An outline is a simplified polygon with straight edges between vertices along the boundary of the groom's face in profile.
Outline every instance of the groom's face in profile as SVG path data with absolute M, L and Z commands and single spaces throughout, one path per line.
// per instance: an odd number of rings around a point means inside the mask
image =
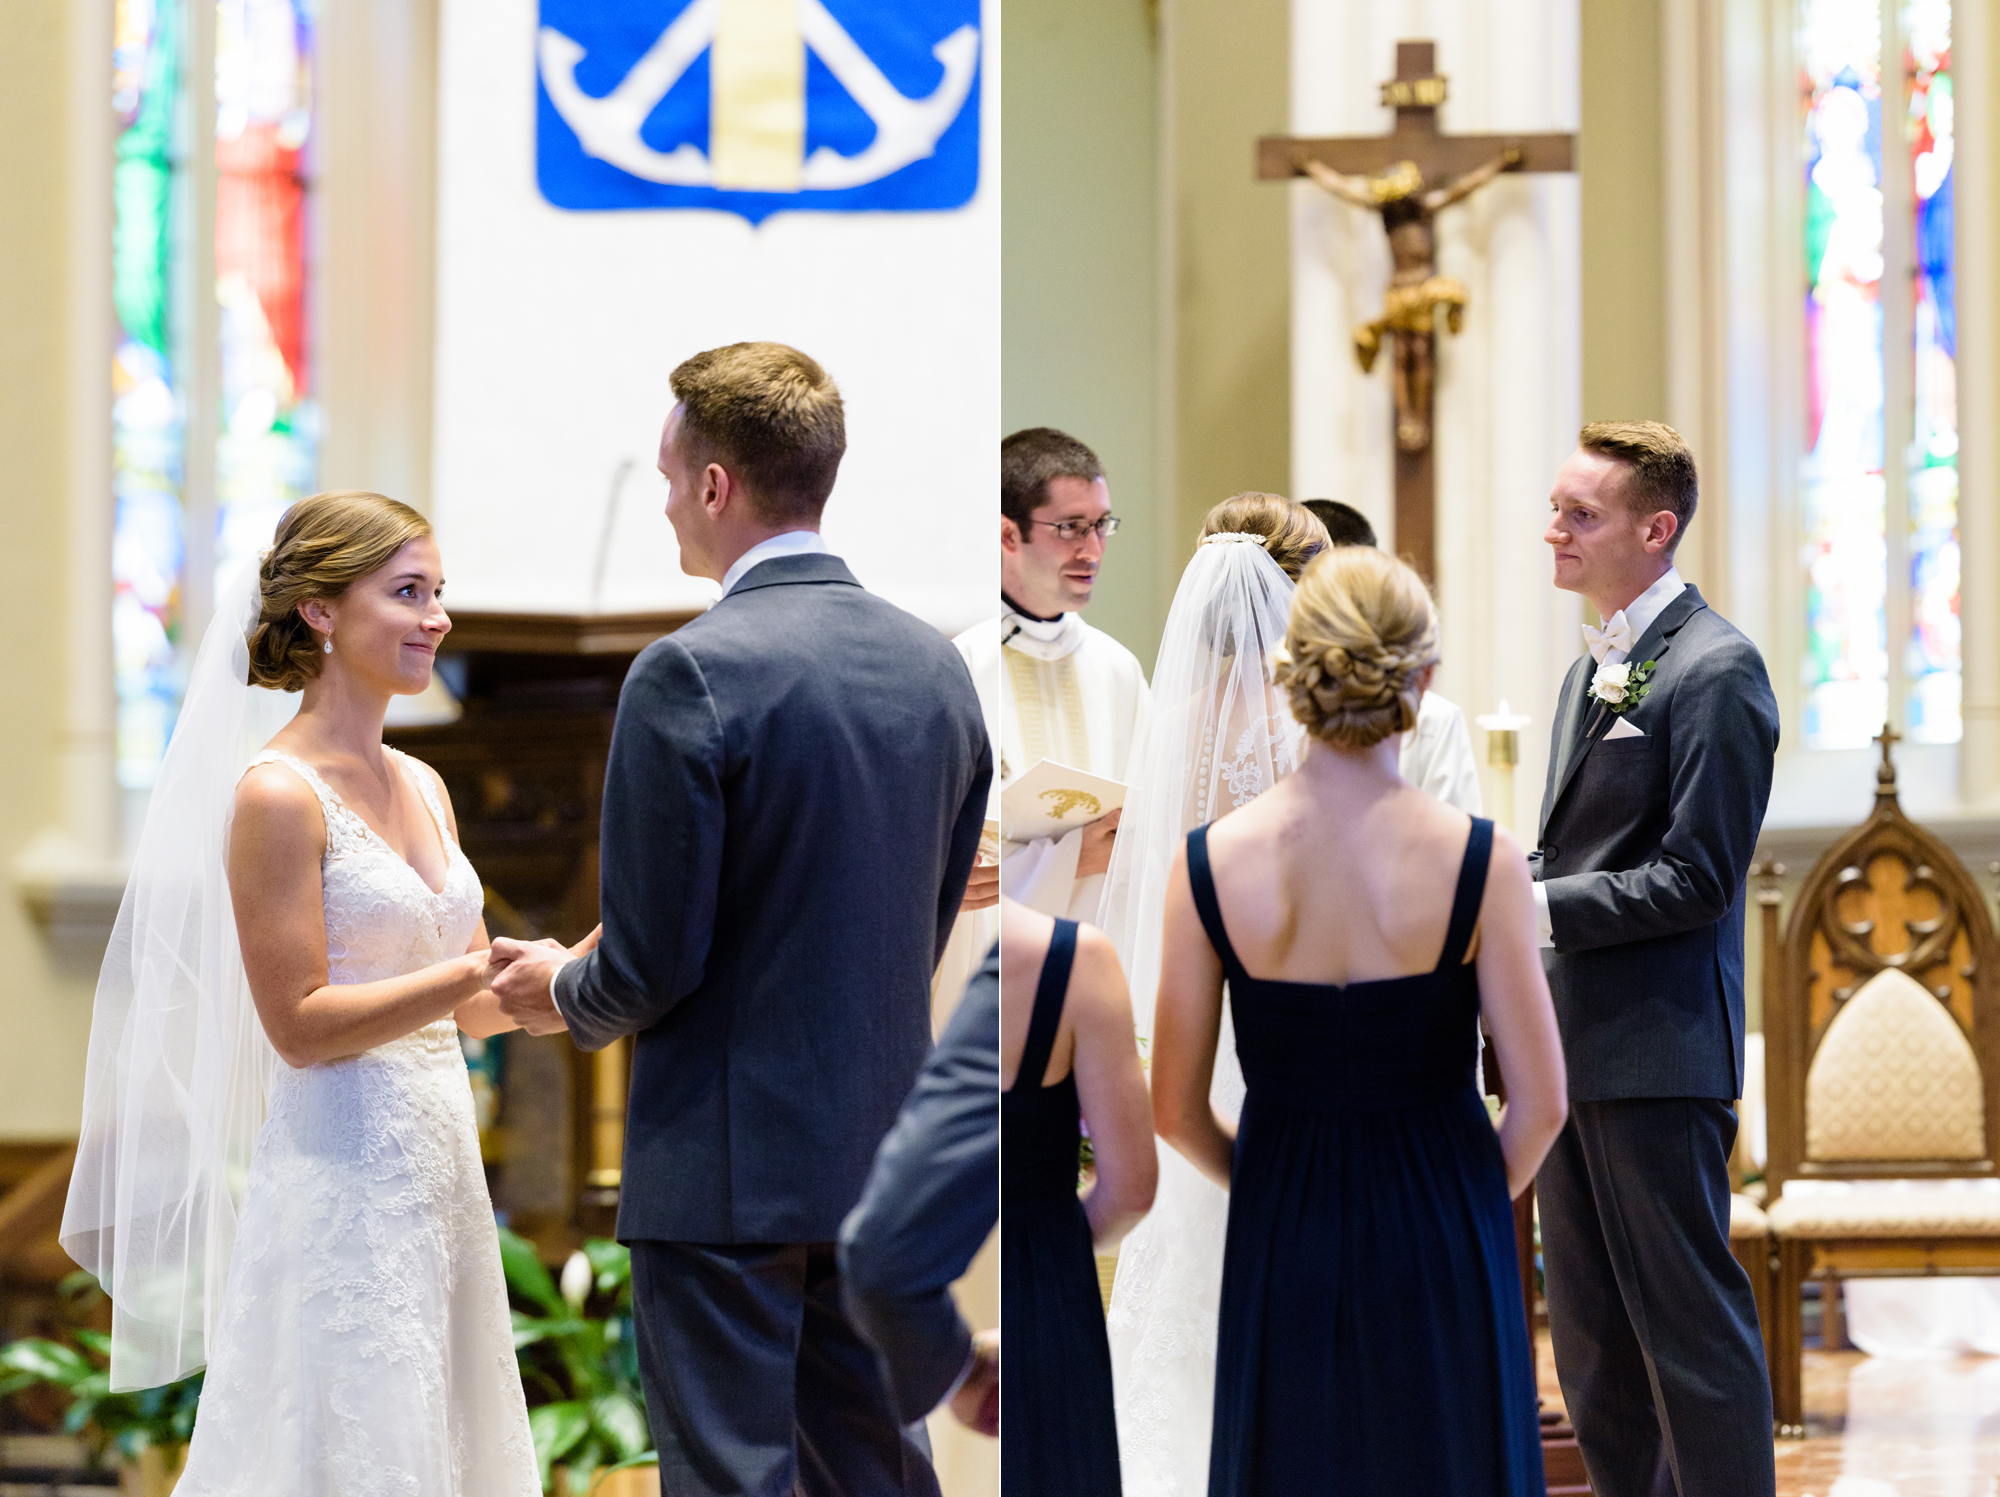
M 1550 495 L 1551 518 L 1543 537 L 1554 553 L 1554 583 L 1560 589 L 1581 593 L 1606 615 L 1627 604 L 1664 572 L 1672 557 L 1665 550 L 1675 532 L 1672 512 L 1639 514 L 1626 493 L 1631 474 L 1628 465 L 1605 454 L 1579 449 L 1560 468 Z

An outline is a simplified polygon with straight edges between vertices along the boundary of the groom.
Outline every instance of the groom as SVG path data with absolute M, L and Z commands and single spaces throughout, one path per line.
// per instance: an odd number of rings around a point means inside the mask
M 1582 594 L 1605 620 L 1565 679 L 1553 737 L 1538 849 L 1531 858 L 1548 975 L 1569 1071 L 1570 1118 L 1538 1174 L 1547 1299 L 1559 1379 L 1597 1497 L 1766 1497 L 1774 1491 L 1771 1402 L 1751 1283 L 1728 1249 L 1729 1160 L 1743 1075 L 1745 880 L 1771 788 L 1779 716 L 1760 653 L 1674 569 L 1673 554 L 1696 510 L 1694 457 L 1673 429 L 1650 421 L 1588 424 L 1553 485 L 1549 528 L 1557 587 Z
M 622 691 L 606 775 L 601 839 L 603 938 L 594 952 L 570 962 L 551 948 L 496 942 L 494 957 L 511 963 L 494 985 L 508 1014 L 536 1034 L 565 1026 L 584 1050 L 636 1033 L 617 1234 L 631 1248 L 640 1362 L 664 1494 L 936 1494 L 926 1450 L 900 1426 L 876 1356 L 844 1311 L 835 1241 L 931 1045 L 929 982 L 958 910 L 982 829 L 992 765 L 978 699 L 963 660 L 940 633 L 863 590 L 817 532 L 845 445 L 842 399 L 823 369 L 799 351 L 767 342 L 712 349 L 677 367 L 658 459 L 684 571 L 720 582 L 720 602 L 637 657 Z M 915 511 L 895 521 L 920 536 L 926 520 Z

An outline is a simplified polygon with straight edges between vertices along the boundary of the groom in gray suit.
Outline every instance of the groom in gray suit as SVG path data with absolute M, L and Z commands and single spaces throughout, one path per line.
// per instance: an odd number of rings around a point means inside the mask
M 685 572 L 718 580 L 724 595 L 709 611 L 638 655 L 621 694 L 605 781 L 601 843 L 602 943 L 573 962 L 546 947 L 496 941 L 495 958 L 511 962 L 494 986 L 508 1014 L 537 1034 L 566 1028 L 584 1050 L 636 1034 L 617 1234 L 631 1249 L 640 1362 L 665 1497 L 936 1497 L 921 1430 L 904 1431 L 874 1352 L 844 1307 L 835 1239 L 931 1046 L 929 985 L 966 887 L 985 817 L 992 763 L 979 702 L 964 661 L 942 634 L 866 591 L 820 538 L 818 525 L 845 447 L 842 399 L 823 369 L 799 351 L 767 342 L 710 350 L 677 367 L 658 461 Z M 920 507 L 892 518 L 918 563 L 928 519 Z
M 1531 856 L 1548 979 L 1567 1059 L 1571 1115 L 1538 1176 L 1547 1298 L 1558 1376 L 1597 1497 L 1768 1497 L 1774 1490 L 1771 1400 L 1751 1284 L 1728 1248 L 1730 1154 L 1743 1075 L 1745 883 L 1770 792 L 1779 716 L 1761 656 L 1674 568 L 1673 557 L 1697 506 L 1696 464 L 1677 432 L 1656 422 L 1589 424 L 1553 484 L 1549 529 L 1557 587 L 1583 594 L 1605 622 L 1566 677 L 1555 722 L 1538 848 Z

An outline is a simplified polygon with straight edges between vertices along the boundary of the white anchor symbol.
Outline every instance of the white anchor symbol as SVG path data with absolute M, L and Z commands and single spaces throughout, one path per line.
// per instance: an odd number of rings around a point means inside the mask
M 663 153 L 645 144 L 639 133 L 646 119 L 714 38 L 718 0 L 694 0 L 667 28 L 612 91 L 599 99 L 582 92 L 574 73 L 586 50 L 571 38 L 545 26 L 539 31 L 538 50 L 543 80 L 555 109 L 573 130 L 585 152 L 645 181 L 682 186 L 713 186 L 710 158 L 691 143 Z M 964 24 L 931 49 L 945 75 L 929 97 L 914 100 L 900 93 L 818 0 L 798 0 L 800 36 L 877 127 L 874 141 L 851 158 L 822 145 L 802 163 L 800 190 L 837 190 L 876 181 L 930 155 L 967 100 L 978 57 L 978 32 Z

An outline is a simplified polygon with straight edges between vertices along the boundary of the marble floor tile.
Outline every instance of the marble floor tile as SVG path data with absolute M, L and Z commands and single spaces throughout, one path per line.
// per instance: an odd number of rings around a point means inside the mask
M 1860 1353 L 1807 1350 L 1803 1385 L 1808 1438 L 1776 1443 L 1777 1497 L 2000 1497 L 2000 1358 L 1971 1357 L 1948 1361 L 1920 1362 L 1872 1358 Z M 1537 1335 L 1537 1368 L 1544 1409 L 1561 1410 L 1562 1404 L 1545 1327 Z

